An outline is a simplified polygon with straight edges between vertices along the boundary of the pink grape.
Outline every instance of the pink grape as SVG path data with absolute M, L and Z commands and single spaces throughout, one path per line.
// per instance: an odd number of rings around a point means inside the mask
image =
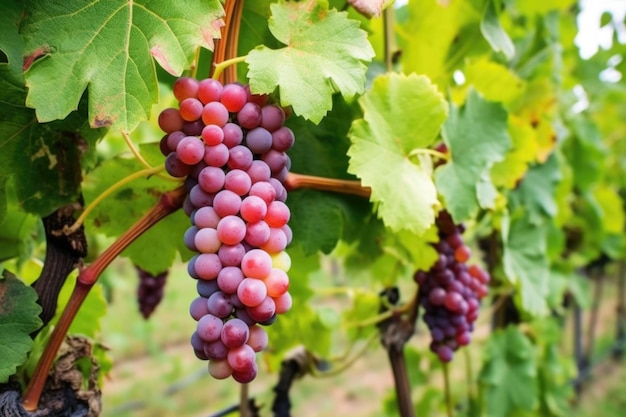
M 267 211 L 267 204 L 260 196 L 251 195 L 244 198 L 241 203 L 240 210 L 241 217 L 248 222 L 253 223 L 257 222 L 263 219 Z
M 268 337 L 267 333 L 264 328 L 258 325 L 252 325 L 249 330 L 249 337 L 247 343 L 256 352 L 261 352 L 267 347 L 268 343 Z
M 244 345 L 238 347 L 230 350 L 227 357 L 229 365 L 234 369 L 232 370 L 239 372 L 243 372 L 252 368 L 255 366 L 255 360 L 256 358 L 254 350 L 248 345 L 244 344 Z
M 278 106 L 274 105 L 267 105 L 262 107 L 261 111 L 262 113 L 262 118 L 261 127 L 266 129 L 270 132 L 274 132 L 282 126 L 285 121 L 285 114 L 282 108 Z
M 224 132 L 222 128 L 216 125 L 206 125 L 202 130 L 201 135 L 203 139 L 205 144 L 209 146 L 214 146 L 219 144 L 223 142 L 224 138 Z
M 295 136 L 292 130 L 284 126 L 272 132 L 272 148 L 277 151 L 284 152 L 290 149 L 293 145 L 295 141 Z
M 220 338 L 223 325 L 222 319 L 219 318 L 210 314 L 206 314 L 198 320 L 196 331 L 200 338 L 206 342 L 210 342 L 218 340 Z
M 250 177 L 247 172 L 239 169 L 232 169 L 226 174 L 224 184 L 224 188 L 228 190 L 232 191 L 240 196 L 247 194 L 251 186 L 251 181 Z
M 229 150 L 225 144 L 221 143 L 216 145 L 210 146 L 206 146 L 205 149 L 204 161 L 207 165 L 215 167 L 223 167 L 227 163 L 230 156 Z
M 241 263 L 241 267 L 243 272 L 246 277 L 262 279 L 268 276 L 272 268 L 272 260 L 270 255 L 266 252 L 260 249 L 252 249 L 245 254 Z
M 177 100 L 181 102 L 188 98 L 193 98 L 197 97 L 199 86 L 198 81 L 193 78 L 189 77 L 180 77 L 174 82 L 173 87 L 173 93 Z
M 216 253 L 220 248 L 221 242 L 218 238 L 217 234 L 217 230 L 213 228 L 200 228 L 195 234 L 194 240 L 195 246 L 197 251 L 204 253 Z
M 233 370 L 232 377 L 237 382 L 242 384 L 249 383 L 255 379 L 257 375 L 258 371 L 258 367 L 255 362 L 251 367 L 242 371 Z
M 209 374 L 216 379 L 225 379 L 231 376 L 233 372 L 233 370 L 226 359 L 214 359 L 209 361 L 208 368 Z
M 237 120 L 240 126 L 246 129 L 252 129 L 259 126 L 261 122 L 262 117 L 261 108 L 258 104 L 251 102 L 247 102 L 240 110 L 237 115 Z
M 263 281 L 255 278 L 244 278 L 237 288 L 237 295 L 240 301 L 247 307 L 253 307 L 258 305 L 264 300 L 267 295 L 267 289 Z
M 251 151 L 256 154 L 262 154 L 270 150 L 272 146 L 272 137 L 271 133 L 267 130 L 261 127 L 257 127 L 248 131 L 246 137 L 246 144 Z
M 197 95 L 200 100 L 205 104 L 219 100 L 223 90 L 222 84 L 218 81 L 214 79 L 208 78 L 210 79 L 205 79 L 199 82 L 198 85 Z
M 239 112 L 247 102 L 247 94 L 245 90 L 240 85 L 234 84 L 227 84 L 224 88 L 220 99 L 222 103 L 227 108 L 229 112 Z
M 221 334 L 221 340 L 224 344 L 226 346 L 231 349 L 239 347 L 243 345 L 247 342 L 249 335 L 249 326 L 245 322 L 241 320 L 236 318 L 232 318 L 225 322 L 222 329 Z
M 218 336 L 217 340 L 203 344 L 203 352 L 209 360 L 215 360 L 226 359 L 229 351 L 230 350 L 226 347 Z
M 199 228 L 216 228 L 218 223 L 221 218 L 215 211 L 213 207 L 209 206 L 203 206 L 194 212 L 192 219 L 193 224 Z
M 265 203 L 269 205 L 274 201 L 276 194 L 275 190 L 271 183 L 262 181 L 252 184 L 249 193 L 250 196 L 257 196 L 261 198 Z
M 265 221 L 272 227 L 279 228 L 287 224 L 290 217 L 290 212 L 288 207 L 283 202 L 277 201 L 272 201 L 268 206 L 267 212 L 265 217 Z
M 289 292 L 286 292 L 281 296 L 274 299 L 277 314 L 283 314 L 290 310 L 292 305 L 292 298 Z
M 208 193 L 216 193 L 222 189 L 224 185 L 226 176 L 221 168 L 208 166 L 201 170 L 198 176 L 198 183 L 203 190 Z
M 240 126 L 234 123 L 226 123 L 223 128 L 224 136 L 223 142 L 229 149 L 235 146 L 240 145 L 243 139 L 243 132 Z
M 282 229 L 278 228 L 270 228 L 270 234 L 268 240 L 263 244 L 258 246 L 262 249 L 271 254 L 280 252 L 284 250 L 287 246 L 287 237 Z
M 231 245 L 235 245 L 241 242 L 245 238 L 246 229 L 244 221 L 239 217 L 232 215 L 227 215 L 219 221 L 217 228 L 218 237 L 224 244 Z
M 289 287 L 289 279 L 287 273 L 277 268 L 272 268 L 270 274 L 267 275 L 263 280 L 267 288 L 267 292 L 268 296 L 275 298 L 279 297 L 286 293 Z
M 184 163 L 188 165 L 192 165 L 196 164 L 202 160 L 204 156 L 204 151 L 205 151 L 203 142 L 197 138 L 192 136 L 187 136 L 180 140 L 176 148 L 176 153 L 179 159 Z
M 224 105 L 219 102 L 208 102 L 204 107 L 202 111 L 202 122 L 206 125 L 214 124 L 222 128 L 228 121 L 229 116 L 228 111 Z
M 267 296 L 261 303 L 255 306 L 249 307 L 246 310 L 252 319 L 260 323 L 263 323 L 271 319 L 276 313 L 276 306 L 274 301 L 271 297 Z
M 253 160 L 251 165 L 246 172 L 247 172 L 250 177 L 252 184 L 260 181 L 269 181 L 271 177 L 271 172 L 269 168 L 265 162 L 261 160 Z
M 197 321 L 201 319 L 204 316 L 209 313 L 207 305 L 207 298 L 201 297 L 197 297 L 191 302 L 189 311 L 192 318 Z
M 208 280 L 217 278 L 218 273 L 222 269 L 222 265 L 217 254 L 213 253 L 203 253 L 198 256 L 195 261 L 194 266 L 196 274 L 202 279 Z
M 213 203 L 213 207 L 216 213 L 221 217 L 225 217 L 231 215 L 235 215 L 239 212 L 242 202 L 241 197 L 234 192 L 229 190 L 220 190 L 215 196 Z
M 182 119 L 186 121 L 193 121 L 197 120 L 201 117 L 203 109 L 203 104 L 198 99 L 194 98 L 185 98 L 180 104 L 180 114 Z
M 241 145 L 237 145 L 229 150 L 229 156 L 227 164 L 230 169 L 234 169 L 247 170 L 252 165 L 253 159 L 253 155 L 249 148 L 245 146 Z
M 270 236 L 270 229 L 267 223 L 262 220 L 254 223 L 248 223 L 246 226 L 246 234 L 244 238 L 244 241 L 251 246 L 258 247 L 265 244 L 269 240 Z
M 246 251 L 245 247 L 241 243 L 234 245 L 223 245 L 219 248 L 218 255 L 221 261 L 224 266 L 239 266 L 241 262 Z
M 230 297 L 226 295 L 221 291 L 217 291 L 209 297 L 206 303 L 207 305 L 208 312 L 213 315 L 222 318 L 222 319 L 230 316 L 233 310 L 233 306 L 230 300 Z M 224 328 L 222 328 L 222 335 L 224 332 Z
M 190 170 L 189 166 L 184 163 L 180 160 L 175 152 L 168 154 L 164 163 L 166 171 L 172 176 L 175 177 L 180 178 L 184 177 L 188 175 Z
M 225 266 L 219 273 L 217 279 L 217 283 L 221 291 L 227 294 L 235 294 L 239 285 L 244 278 L 243 273 L 239 267 L 233 266 Z

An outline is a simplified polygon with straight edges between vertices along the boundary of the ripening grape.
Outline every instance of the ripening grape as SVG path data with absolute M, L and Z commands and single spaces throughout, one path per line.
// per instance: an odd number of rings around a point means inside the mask
M 283 125 L 286 118 L 285 111 L 279 106 L 268 103 L 269 97 L 251 94 L 249 88 L 236 83 L 224 85 L 212 78 L 199 81 L 183 76 L 174 83 L 174 94 L 179 103 L 178 108 L 167 108 L 159 115 L 158 124 L 166 133 L 160 143 L 166 169 L 172 176 L 183 178 L 188 193 L 183 204 L 184 212 L 190 217 L 191 225 L 183 234 L 185 246 L 198 253 L 188 261 L 187 271 L 196 282 L 197 297 L 190 303 L 189 314 L 198 323 L 190 341 L 194 352 L 199 359 L 209 361 L 209 374 L 218 379 L 231 378 L 242 383 L 249 382 L 257 376 L 256 354 L 268 346 L 268 337 L 263 327 L 274 322 L 278 315 L 288 311 L 292 304 L 287 273 L 292 263 L 285 250 L 292 238 L 291 230 L 287 224 L 290 216 L 284 182 L 291 162 L 286 153 L 294 143 L 294 133 Z M 477 307 L 468 301 L 465 306 L 471 316 L 476 314 Z M 468 280 L 480 272 L 467 270 Z M 460 344 L 467 340 L 467 334 L 457 336 Z
M 418 299 L 425 311 L 423 319 L 428 326 L 431 334 L 431 349 L 443 363 L 453 360 L 454 352 L 461 346 L 468 345 L 471 341 L 471 335 L 480 305 L 480 301 L 487 293 L 488 274 L 477 265 L 466 265 L 472 253 L 465 245 L 462 236 L 463 228 L 454 224 L 449 214 L 444 211 L 439 214 L 436 223 L 439 230 L 439 242 L 433 245 L 440 255 L 429 271 L 416 271 L 414 278 L 419 285 Z

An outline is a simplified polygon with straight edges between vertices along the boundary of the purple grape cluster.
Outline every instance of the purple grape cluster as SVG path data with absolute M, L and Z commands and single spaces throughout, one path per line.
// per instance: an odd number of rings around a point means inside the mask
M 135 267 L 139 278 L 139 282 L 137 288 L 137 299 L 140 312 L 144 319 L 148 319 L 152 314 L 160 303 L 163 297 L 164 289 L 168 274 L 167 270 L 158 274 L 154 275 L 136 266 Z
M 209 361 L 209 372 L 214 378 L 222 379 L 232 376 L 237 382 L 246 383 L 254 379 L 257 373 L 256 354 L 267 346 L 268 338 L 262 325 L 270 325 L 279 314 L 290 310 L 292 300 L 288 291 L 290 258 L 284 250 L 293 238 L 288 223 L 290 212 L 286 204 L 287 193 L 284 184 L 291 164 L 286 152 L 294 143 L 294 133 L 283 124 L 286 116 L 282 107 L 268 103 L 268 97 L 250 94 L 249 88 L 236 83 L 223 85 L 215 79 L 196 80 L 185 76 L 176 81 L 173 90 L 180 107 L 164 109 L 159 116 L 159 125 L 167 133 L 161 141 L 161 151 L 166 156 L 165 168 L 173 177 L 186 177 L 187 194 L 183 208 L 191 220 L 191 227 L 184 233 L 184 242 L 189 249 L 198 253 L 188 263 L 188 274 L 197 281 L 198 297 L 190 304 L 190 314 L 198 323 L 190 342 L 197 357 Z
M 425 311 L 423 319 L 429 328 L 432 340 L 430 348 L 442 362 L 449 362 L 458 348 L 469 344 L 482 299 L 488 291 L 489 274 L 477 265 L 466 265 L 471 254 L 462 237 L 464 226 L 454 224 L 448 212 L 444 211 L 439 214 L 436 222 L 439 232 L 439 242 L 433 245 L 439 255 L 434 265 L 427 271 L 418 270 L 413 277 L 419 286 L 418 293 L 418 301 Z

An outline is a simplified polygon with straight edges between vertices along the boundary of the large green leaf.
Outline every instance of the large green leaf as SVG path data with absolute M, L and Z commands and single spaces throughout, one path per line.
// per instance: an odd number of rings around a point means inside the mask
M 6 383 L 9 377 L 15 373 L 17 367 L 25 362 L 28 352 L 33 348 L 33 342 L 29 334 L 39 328 L 42 324 L 39 314 L 41 313 L 41 308 L 37 303 L 37 295 L 33 288 L 27 286 L 13 275 L 5 270 L 0 279 L 0 356 L 2 360 L 0 364 L 0 383 Z
M 446 206 L 457 224 L 470 217 L 479 208 L 492 208 L 497 193 L 489 175 L 489 171 L 494 163 L 504 159 L 504 155 L 511 146 L 511 141 L 507 128 L 507 113 L 501 104 L 485 101 L 475 90 L 470 90 L 465 105 L 461 108 L 452 105 L 448 120 L 443 125 L 442 133 L 452 159 L 435 171 L 435 177 L 438 190 L 443 195 Z
M 489 0 L 486 7 L 480 27 L 483 35 L 489 43 L 494 51 L 503 53 L 508 60 L 512 59 L 515 53 L 515 46 L 500 24 L 495 5 L 496 1 Z
M 126 231 L 131 225 L 156 204 L 162 193 L 176 187 L 176 184 L 153 176 L 139 178 L 122 187 L 100 203 L 88 218 L 88 229 L 103 233 L 108 236 L 117 237 Z M 177 252 L 181 254 L 183 259 L 189 258 L 191 253 L 185 248 L 182 237 L 185 231 L 191 224 L 182 210 L 167 217 L 143 234 L 122 253 L 143 269 L 156 274 L 168 268 L 174 260 Z M 86 204 L 90 203 L 114 183 L 142 169 L 142 165 L 135 159 L 117 157 L 105 161 L 88 175 L 83 184 L 84 195 Z M 159 147 L 147 144 L 141 147 L 142 152 L 149 161 Z M 158 256 L 154 255 L 158 250 Z
M 535 408 L 537 401 L 537 375 L 535 349 L 527 337 L 516 326 L 509 326 L 505 329 L 492 333 L 488 340 L 485 349 L 486 359 L 480 374 L 480 382 L 485 388 L 484 395 L 489 416 L 514 416 L 516 411 L 525 410 L 529 411 Z
M 248 76 L 251 90 L 256 93 L 272 93 L 278 86 L 282 106 L 291 105 L 295 113 L 316 123 L 320 121 L 332 107 L 332 94 L 338 92 L 348 99 L 360 93 L 364 90 L 366 65 L 362 62 L 372 60 L 374 53 L 365 32 L 359 28 L 359 21 L 348 19 L 346 13 L 328 9 L 328 1 L 308 0 L 301 2 L 281 2 L 271 5 L 272 16 L 269 22 L 269 27 L 273 35 L 286 46 L 280 49 L 274 50 L 262 45 L 249 53 L 246 60 L 249 66 Z
M 353 122 L 350 134 L 352 145 L 348 152 L 350 159 L 349 171 L 361 178 L 362 184 L 371 188 L 371 200 L 378 204 L 378 214 L 385 224 L 393 230 L 405 229 L 421 234 L 434 222 L 434 209 L 438 204 L 436 192 L 431 176 L 430 158 L 415 157 L 417 150 L 430 146 L 434 142 L 447 115 L 447 104 L 435 86 L 424 76 L 395 74 L 391 73 L 376 78 L 370 90 L 358 100 L 364 112 L 363 118 Z
M 26 40 L 25 66 L 30 67 L 25 74 L 29 90 L 26 102 L 29 107 L 35 108 L 38 121 L 45 122 L 64 118 L 75 109 L 86 88 L 89 93 L 89 120 L 92 127 L 110 127 L 131 130 L 142 120 L 149 116 L 151 106 L 157 100 L 158 88 L 153 57 L 169 74 L 178 75 L 189 66 L 196 46 L 212 49 L 213 37 L 219 37 L 219 25 L 215 22 L 224 13 L 218 0 L 193 0 L 182 2 L 162 0 L 138 0 L 130 2 L 126 0 L 81 0 L 71 2 L 29 1 L 27 7 L 28 13 L 23 26 L 23 33 Z

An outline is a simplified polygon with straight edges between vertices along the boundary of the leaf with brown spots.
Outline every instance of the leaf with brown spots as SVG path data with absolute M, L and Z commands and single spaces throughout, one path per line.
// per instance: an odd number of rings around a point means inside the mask
M 29 67 L 25 74 L 28 89 L 27 105 L 35 109 L 38 121 L 43 122 L 62 119 L 75 110 L 86 89 L 89 94 L 89 122 L 92 127 L 109 127 L 132 131 L 140 121 L 149 118 L 151 106 L 158 100 L 158 86 L 154 59 L 169 73 L 179 76 L 190 64 L 195 50 L 198 45 L 212 50 L 214 37 L 219 37 L 219 23 L 223 10 L 219 0 L 193 0 L 182 2 L 163 0 L 81 0 L 69 2 L 29 1 L 27 5 L 28 14 L 23 26 L 26 62 Z
M 32 348 L 33 342 L 29 334 L 39 328 L 42 324 L 40 317 L 41 307 L 36 303 L 37 295 L 34 289 L 26 285 L 12 274 L 5 270 L 0 278 L 0 359 L 0 383 L 6 383 L 10 376 L 14 374 L 18 366 L 25 362 L 28 353 Z

